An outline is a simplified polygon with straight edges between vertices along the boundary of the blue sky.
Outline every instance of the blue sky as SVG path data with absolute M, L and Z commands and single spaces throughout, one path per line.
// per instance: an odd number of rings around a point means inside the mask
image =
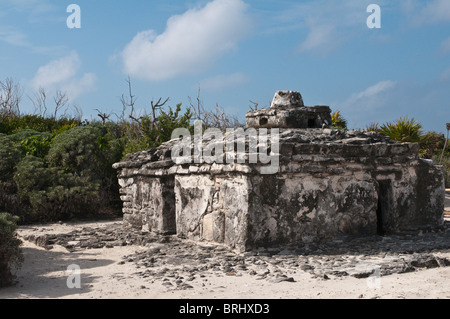
M 421 122 L 425 130 L 445 132 L 445 123 L 450 121 L 450 0 L 406 0 L 402 1 L 350 0 L 289 1 L 271 0 L 108 1 L 104 0 L 0 0 L 0 81 L 10 77 L 21 83 L 24 92 L 21 105 L 22 112 L 34 112 L 30 98 L 42 86 L 50 97 L 58 89 L 67 92 L 71 105 L 79 105 L 85 118 L 94 119 L 98 109 L 105 113 L 121 113 L 120 96 L 127 92 L 126 78 L 130 75 L 139 110 L 149 109 L 150 101 L 170 97 L 170 105 L 189 105 L 188 97 L 196 98 L 199 86 L 205 108 L 214 108 L 216 104 L 243 120 L 252 100 L 259 103 L 260 108 L 269 106 L 276 90 L 300 90 L 306 105 L 328 105 L 334 110 L 340 110 L 349 123 L 349 128 L 363 128 L 371 122 L 383 123 L 407 116 L 412 117 Z M 68 29 L 66 21 L 70 14 L 65 10 L 72 2 L 81 8 L 81 29 Z M 381 29 L 369 29 L 366 22 L 370 14 L 366 9 L 371 2 L 381 7 Z

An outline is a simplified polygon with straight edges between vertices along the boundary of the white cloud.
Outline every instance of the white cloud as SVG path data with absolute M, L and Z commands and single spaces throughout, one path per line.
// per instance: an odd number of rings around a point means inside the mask
M 448 38 L 441 43 L 440 52 L 444 54 L 450 53 L 450 37 Z
M 219 75 L 214 77 L 208 78 L 200 82 L 200 86 L 202 90 L 211 91 L 219 91 L 227 88 L 239 86 L 244 84 L 248 82 L 248 77 L 244 73 L 238 72 L 228 75 Z
M 349 120 L 350 127 L 356 128 L 360 128 L 372 121 L 378 121 L 377 116 L 381 110 L 385 111 L 387 105 L 389 105 L 392 101 L 393 95 L 393 89 L 398 83 L 390 80 L 384 80 L 386 81 L 381 81 L 371 86 L 360 92 L 351 94 L 344 102 L 338 104 L 337 109 L 341 110 Z
M 381 81 L 361 92 L 353 94 L 349 99 L 349 102 L 357 102 L 363 100 L 376 98 L 379 94 L 392 88 L 395 86 L 396 82 L 389 80 L 385 80 L 387 81 Z
M 34 16 L 38 15 L 43 14 L 57 10 L 57 7 L 53 4 L 52 4 L 47 0 L 0 0 L 0 4 L 6 6 L 4 10 L 23 12 L 29 13 L 29 14 Z
M 55 92 L 57 89 L 67 93 L 70 99 L 75 99 L 82 94 L 92 90 L 96 81 L 96 76 L 92 73 L 87 73 L 78 78 L 77 75 L 81 67 L 81 60 L 76 52 L 73 52 L 69 55 L 57 60 L 52 61 L 44 66 L 39 68 L 35 76 L 31 81 L 31 86 L 35 91 L 42 87 L 48 92 Z
M 446 103 L 450 98 L 450 92 L 448 89 L 448 78 L 446 81 L 443 77 L 447 76 L 448 69 L 441 75 L 441 79 L 437 78 L 420 83 L 410 79 L 395 81 L 382 81 L 360 92 L 352 94 L 342 103 L 335 103 L 334 109 L 341 110 L 343 115 L 348 121 L 350 128 L 364 128 L 370 123 L 377 123 L 382 124 L 397 120 L 401 117 L 407 117 L 416 119 L 422 124 L 425 130 L 430 130 L 441 132 L 445 127 L 445 120 L 449 115 L 448 106 Z
M 181 75 L 197 73 L 211 67 L 221 55 L 235 48 L 239 40 L 242 40 L 249 31 L 251 24 L 246 12 L 247 5 L 241 0 L 214 0 L 202 8 L 189 10 L 181 15 L 172 16 L 167 22 L 166 30 L 158 35 L 154 30 L 140 31 L 125 48 L 122 53 L 125 72 L 132 76 L 149 80 L 165 80 Z
M 336 39 L 335 28 L 330 25 L 316 25 L 311 27 L 311 29 L 306 39 L 299 47 L 298 52 L 302 53 L 307 51 L 320 50 L 328 47 L 328 52 L 331 48 L 332 44 Z
M 419 26 L 429 24 L 433 24 L 445 22 L 450 22 L 450 1 L 446 0 L 434 0 L 428 1 L 408 0 L 401 4 L 407 15 L 411 25 L 415 26 Z
M 271 29 L 266 32 L 290 32 L 294 29 L 298 29 L 301 42 L 297 47 L 297 53 L 311 52 L 326 55 L 353 37 L 360 35 L 367 29 L 366 21 L 369 14 L 366 11 L 368 5 L 374 1 L 366 0 L 344 0 L 340 1 L 328 0 L 320 0 L 318 1 L 307 1 L 290 3 L 277 13 L 274 13 L 268 24 Z M 378 4 L 383 5 L 385 0 L 379 0 Z
M 31 45 L 27 39 L 27 36 L 21 32 L 10 26 L 0 26 L 0 41 L 2 41 L 15 46 L 21 46 L 26 47 L 31 46 Z
M 0 25 L 0 42 L 3 42 L 13 46 L 25 48 L 30 51 L 34 53 L 49 55 L 51 54 L 54 55 L 63 52 L 67 52 L 67 49 L 63 46 L 39 46 L 32 43 L 27 35 L 16 28 L 16 27 L 4 25 Z
M 424 21 L 431 23 L 446 22 L 450 22 L 450 1 L 446 0 L 436 0 L 429 2 L 423 10 L 421 16 Z
M 439 77 L 441 81 L 445 81 L 450 80 L 450 67 L 449 67 L 441 73 L 440 77 Z

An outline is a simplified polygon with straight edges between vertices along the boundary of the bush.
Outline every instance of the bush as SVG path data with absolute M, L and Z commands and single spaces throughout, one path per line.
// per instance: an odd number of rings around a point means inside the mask
M 46 132 L 39 132 L 34 130 L 26 129 L 20 129 L 17 133 L 7 136 L 13 142 L 20 152 L 22 156 L 28 155 L 32 155 L 44 158 L 48 152 L 54 136 L 50 133 Z
M 15 230 L 16 232 L 18 218 L 7 213 L 0 213 L 0 287 L 8 286 L 12 284 L 13 277 L 11 273 L 11 266 L 19 267 L 23 261 L 23 257 L 20 249 L 21 241 L 16 237 Z
M 379 132 L 385 135 L 390 137 L 392 141 L 409 142 L 420 142 L 423 133 L 421 124 L 413 119 L 403 118 L 399 118 L 401 119 L 393 123 L 387 123 L 383 125 L 379 128 Z
M 420 153 L 419 151 L 420 156 L 424 158 L 431 159 L 435 156 L 438 157 L 442 152 L 445 143 L 445 139 L 444 134 L 441 134 L 431 131 L 423 135 L 420 140 L 419 145 L 420 143 Z
M 47 167 L 42 159 L 28 155 L 19 163 L 14 179 L 17 186 L 21 204 L 29 208 L 27 212 L 22 214 L 22 222 L 43 222 L 63 220 L 75 217 L 81 218 L 96 214 L 102 202 L 99 193 L 100 185 L 92 181 L 87 177 L 83 177 L 77 176 L 56 167 Z
M 148 115 L 141 117 L 139 123 L 134 122 L 132 123 L 126 122 L 122 124 L 122 128 L 125 140 L 123 154 L 122 158 L 125 158 L 126 154 L 142 151 L 157 147 L 171 139 L 172 132 L 177 128 L 185 128 L 190 129 L 193 133 L 193 128 L 190 123 L 193 113 L 189 107 L 182 116 L 180 113 L 181 111 L 181 103 L 176 106 L 175 112 L 170 106 L 168 112 L 161 110 L 159 116 L 154 119 Z
M 341 114 L 340 111 L 335 111 L 331 116 L 331 121 L 332 121 L 331 125 L 333 128 L 342 129 L 347 129 L 347 122 Z
M 119 139 L 120 133 L 119 127 L 115 124 L 111 123 L 105 126 L 98 123 L 72 128 L 55 137 L 46 158 L 49 168 L 57 168 L 73 176 L 77 181 L 73 185 L 78 186 L 81 180 L 81 190 L 87 196 L 85 202 L 94 204 L 89 198 L 95 195 L 97 196 L 99 205 L 94 205 L 88 211 L 99 209 L 100 214 L 110 214 L 117 215 L 121 210 L 121 204 L 119 192 L 119 187 L 117 179 L 117 173 L 112 167 L 113 164 L 121 160 L 123 149 L 122 141 Z M 87 182 L 91 186 L 88 189 Z
M 20 130 L 27 129 L 36 131 L 41 132 L 52 132 L 61 128 L 65 126 L 77 126 L 81 125 L 81 121 L 77 119 L 71 118 L 63 118 L 57 119 L 51 118 L 35 115 L 13 116 L 4 116 L 0 115 L 0 133 L 10 135 L 15 133 Z
M 20 152 L 16 148 L 13 143 L 8 137 L 4 135 L 0 135 L 0 183 L 10 181 L 14 173 L 15 167 L 20 160 Z

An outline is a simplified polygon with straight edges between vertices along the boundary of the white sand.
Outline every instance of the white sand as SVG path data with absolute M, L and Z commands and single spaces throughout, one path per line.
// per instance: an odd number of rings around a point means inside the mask
M 349 277 L 327 280 L 312 278 L 310 274 L 299 270 L 287 274 L 294 278 L 295 282 L 272 283 L 265 280 L 258 280 L 246 273 L 236 276 L 217 276 L 212 273 L 189 283 L 195 288 L 186 290 L 169 289 L 157 281 L 151 284 L 151 278 L 142 278 L 133 274 L 143 269 L 137 269 L 134 263 L 119 264 L 123 257 L 143 249 L 142 247 L 131 246 L 80 251 L 71 253 L 61 246 L 57 246 L 48 251 L 28 242 L 24 242 L 23 249 L 25 260 L 20 270 L 16 272 L 18 284 L 13 287 L 0 289 L 0 298 L 38 299 L 42 298 L 63 299 L 136 299 L 140 298 L 153 299 L 191 298 L 196 299 L 288 299 L 299 298 L 303 299 L 332 298 L 354 299 L 359 298 L 404 298 L 445 299 L 450 298 L 450 267 L 430 269 L 410 273 L 398 274 L 376 278 L 360 279 Z M 54 225 L 39 227 L 27 227 L 19 229 L 19 234 L 35 233 L 68 232 L 78 227 L 90 225 Z M 71 274 L 66 271 L 70 264 L 78 264 L 81 269 L 81 288 L 68 289 L 67 280 Z M 448 259 L 450 251 L 442 252 Z

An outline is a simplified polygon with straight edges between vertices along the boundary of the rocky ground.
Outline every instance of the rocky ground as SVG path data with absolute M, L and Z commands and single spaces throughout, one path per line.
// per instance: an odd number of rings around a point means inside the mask
M 67 233 L 54 234 L 42 232 L 38 233 L 30 231 L 22 235 L 24 239 L 48 250 L 52 250 L 55 245 L 62 246 L 70 252 L 76 252 L 84 250 L 130 246 L 138 246 L 142 248 L 123 257 L 117 267 L 125 267 L 133 263 L 136 270 L 135 275 L 145 280 L 150 284 L 157 282 L 169 289 L 184 290 L 192 289 L 196 285 L 205 286 L 209 276 L 239 277 L 244 276 L 271 283 L 295 282 L 295 273 L 304 272 L 319 280 L 330 280 L 343 277 L 366 278 L 420 271 L 426 269 L 450 266 L 450 221 L 446 221 L 441 229 L 433 231 L 418 230 L 410 233 L 386 236 L 376 236 L 361 238 L 342 238 L 319 244 L 313 244 L 302 247 L 278 249 L 274 248 L 267 249 L 263 248 L 249 252 L 239 253 L 222 246 L 208 243 L 198 243 L 171 236 L 156 236 L 145 232 L 125 230 L 119 221 L 103 227 L 86 227 Z

